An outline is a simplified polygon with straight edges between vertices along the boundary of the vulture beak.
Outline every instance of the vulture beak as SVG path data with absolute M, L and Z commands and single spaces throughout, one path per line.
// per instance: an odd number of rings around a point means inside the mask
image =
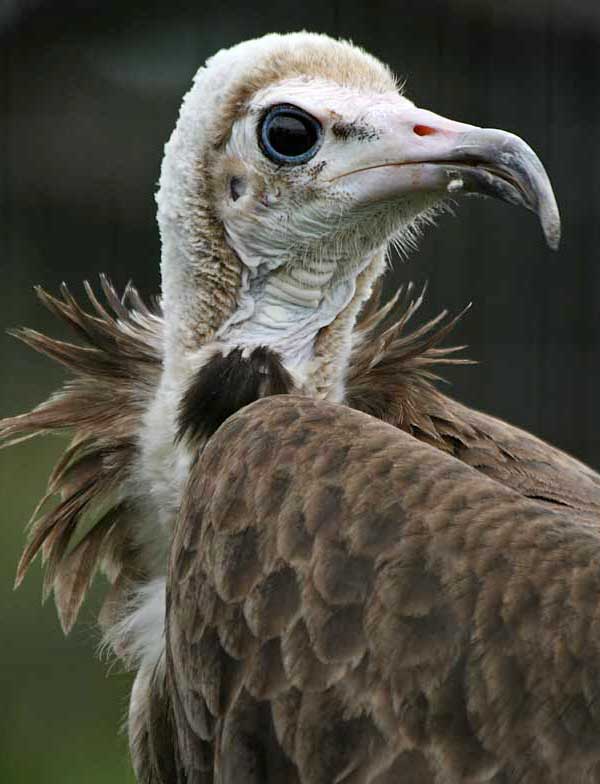
M 400 105 L 381 107 L 375 112 L 378 135 L 370 145 L 362 145 L 352 170 L 334 174 L 331 180 L 343 185 L 357 205 L 367 205 L 397 200 L 414 193 L 480 194 L 525 207 L 538 215 L 548 246 L 556 251 L 560 241 L 560 217 L 555 197 L 547 173 L 534 151 L 519 137 L 506 131 L 481 128 L 453 121 L 417 107 L 402 97 Z

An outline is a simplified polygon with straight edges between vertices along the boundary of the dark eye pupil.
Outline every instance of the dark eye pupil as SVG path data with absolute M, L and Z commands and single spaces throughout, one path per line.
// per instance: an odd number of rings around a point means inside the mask
M 258 140 L 262 151 L 266 156 L 279 165 L 297 165 L 305 162 L 312 158 L 318 151 L 322 134 L 322 127 L 318 120 L 300 108 L 287 104 L 282 104 L 272 107 L 267 111 L 258 127 Z
M 269 126 L 267 136 L 269 143 L 276 152 L 287 157 L 295 157 L 301 155 L 310 150 L 317 140 L 316 128 L 299 117 L 281 114 L 273 118 Z

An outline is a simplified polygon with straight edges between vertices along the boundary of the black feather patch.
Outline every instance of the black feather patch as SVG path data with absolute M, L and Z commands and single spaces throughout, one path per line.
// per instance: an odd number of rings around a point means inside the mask
M 199 370 L 182 399 L 179 409 L 177 439 L 188 438 L 210 437 L 226 419 L 240 409 L 260 398 L 280 394 L 286 394 L 295 390 L 292 378 L 283 365 L 278 355 L 265 347 L 257 347 L 248 356 L 244 356 L 241 349 L 235 349 L 226 355 L 217 354 Z

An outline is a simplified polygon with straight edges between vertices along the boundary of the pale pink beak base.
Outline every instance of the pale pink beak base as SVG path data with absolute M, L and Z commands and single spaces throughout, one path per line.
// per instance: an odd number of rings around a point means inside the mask
M 548 244 L 553 249 L 557 249 L 560 241 L 560 217 L 556 201 L 547 173 L 534 151 L 519 136 L 500 130 L 479 128 L 450 120 L 414 106 L 403 98 L 402 103 L 378 112 L 377 119 L 382 128 L 379 137 L 357 156 L 353 169 L 334 176 L 331 181 L 341 181 L 357 203 L 369 204 L 397 199 L 405 194 L 419 192 L 448 193 L 454 196 L 464 193 L 478 193 L 523 206 L 537 214 Z

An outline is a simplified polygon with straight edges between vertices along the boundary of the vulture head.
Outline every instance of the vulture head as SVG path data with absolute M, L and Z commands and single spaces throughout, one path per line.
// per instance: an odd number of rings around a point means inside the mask
M 343 398 L 342 380 L 355 316 L 382 271 L 388 246 L 410 247 L 418 231 L 450 199 L 463 193 L 491 195 L 536 211 L 550 247 L 558 246 L 559 216 L 550 184 L 539 159 L 521 139 L 504 131 L 477 128 L 419 109 L 403 95 L 389 69 L 366 52 L 348 43 L 313 34 L 268 35 L 217 53 L 200 69 L 184 101 L 175 131 L 167 144 L 157 200 L 163 251 L 162 265 L 167 371 L 171 384 L 187 385 L 190 374 L 206 361 L 207 341 L 224 352 L 267 346 L 277 352 L 300 388 L 337 401 Z

